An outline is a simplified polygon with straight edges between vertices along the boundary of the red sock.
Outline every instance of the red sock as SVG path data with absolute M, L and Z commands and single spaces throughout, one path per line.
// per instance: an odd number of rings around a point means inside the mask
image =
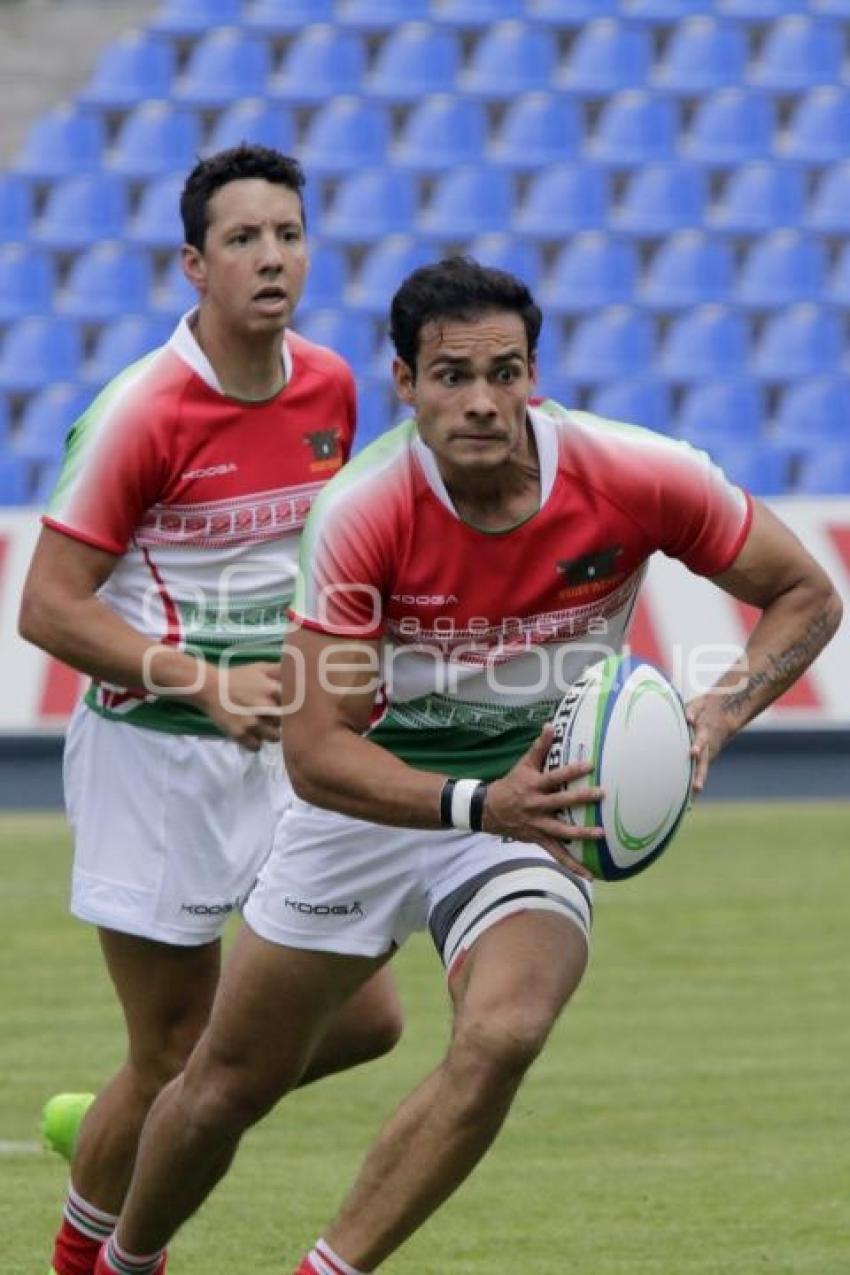
M 63 1219 L 54 1243 L 53 1269 L 56 1275 L 93 1275 L 95 1264 L 100 1248 L 113 1232 L 117 1218 L 89 1204 L 70 1187 L 65 1205 Z

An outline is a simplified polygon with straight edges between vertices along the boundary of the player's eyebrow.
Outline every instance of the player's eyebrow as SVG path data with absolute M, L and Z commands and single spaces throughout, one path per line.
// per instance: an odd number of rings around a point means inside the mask
M 443 366 L 460 368 L 470 366 L 473 361 L 469 356 L 455 356 L 445 353 L 440 353 L 432 361 L 430 365 L 432 368 Z M 517 360 L 525 361 L 526 357 L 525 352 L 517 348 L 495 354 L 490 360 L 490 366 Z

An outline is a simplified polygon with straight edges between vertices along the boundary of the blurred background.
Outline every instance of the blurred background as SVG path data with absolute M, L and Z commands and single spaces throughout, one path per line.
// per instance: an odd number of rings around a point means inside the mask
M 683 438 L 709 451 L 733 478 L 774 505 L 825 565 L 850 603 L 850 0 L 282 0 L 101 0 L 0 0 L 0 508 L 0 804 L 26 806 L 58 801 L 58 742 L 81 679 L 16 639 L 15 616 L 24 572 L 70 425 L 113 374 L 163 341 L 194 298 L 180 271 L 178 196 L 196 156 L 249 139 L 299 155 L 306 169 L 313 270 L 295 325 L 310 338 L 339 350 L 354 366 L 360 394 L 360 447 L 400 416 L 389 383 L 385 317 L 392 292 L 410 268 L 458 249 L 520 274 L 534 289 L 547 315 L 539 354 L 541 391 L 562 402 Z M 813 670 L 740 741 L 716 771 L 715 795 L 847 795 L 850 766 L 850 654 L 846 626 Z M 635 625 L 633 646 L 668 669 L 686 692 L 699 689 L 733 658 L 753 620 L 749 611 L 663 559 L 652 569 Z

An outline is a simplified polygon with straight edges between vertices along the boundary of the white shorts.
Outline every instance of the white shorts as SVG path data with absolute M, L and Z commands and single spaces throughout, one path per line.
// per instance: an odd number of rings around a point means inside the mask
M 105 719 L 80 704 L 69 723 L 64 759 L 65 802 L 75 841 L 70 909 L 77 917 L 102 927 L 175 945 L 201 945 L 219 937 L 229 916 L 240 910 L 270 850 L 277 821 L 291 796 L 277 744 L 252 754 L 229 739 L 167 734 Z
M 260 937 L 290 947 L 375 957 L 401 945 L 413 931 L 428 927 L 446 968 L 450 970 L 482 932 L 514 912 L 541 909 L 565 914 L 588 940 L 591 920 L 591 894 L 588 884 L 559 866 L 542 848 L 481 833 L 417 830 L 375 825 L 312 806 L 294 797 L 277 825 L 274 848 L 245 907 L 244 919 Z

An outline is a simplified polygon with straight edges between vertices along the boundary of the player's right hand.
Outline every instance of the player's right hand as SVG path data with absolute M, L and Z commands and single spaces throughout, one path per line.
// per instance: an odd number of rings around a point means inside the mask
M 268 662 L 254 662 L 237 666 L 218 667 L 210 665 L 210 677 L 197 703 L 221 730 L 243 747 L 253 752 L 259 751 L 264 743 L 277 741 L 280 737 L 281 709 L 280 665 Z
M 602 828 L 594 827 L 565 826 L 556 813 L 599 800 L 604 794 L 600 788 L 583 786 L 564 791 L 565 786 L 593 771 L 593 763 L 575 763 L 547 772 L 543 770 L 553 737 L 553 727 L 548 723 L 529 750 L 503 778 L 489 784 L 483 814 L 483 829 L 490 833 L 540 845 L 568 870 L 588 880 L 593 880 L 592 873 L 565 850 L 565 840 L 597 840 L 605 834 Z

